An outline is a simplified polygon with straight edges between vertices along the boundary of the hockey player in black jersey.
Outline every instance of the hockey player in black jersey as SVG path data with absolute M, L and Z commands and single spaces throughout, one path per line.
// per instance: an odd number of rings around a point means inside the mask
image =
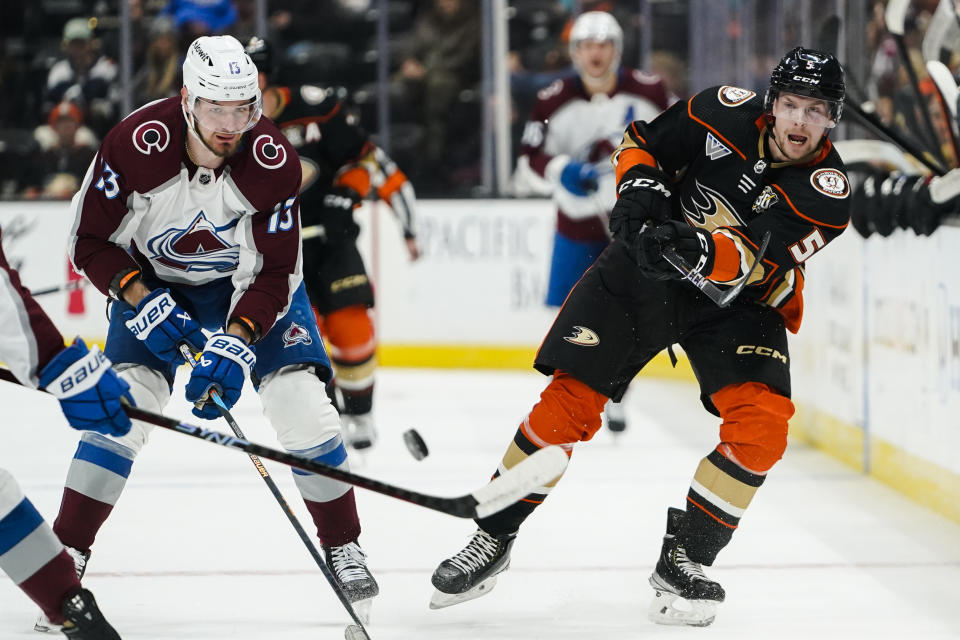
M 577 442 L 589 440 L 599 428 L 606 399 L 618 400 L 634 376 L 660 351 L 681 344 L 699 382 L 703 407 L 721 419 L 718 445 L 700 461 L 688 490 L 684 509 L 670 508 L 662 548 L 650 582 L 655 594 L 649 615 L 658 624 L 710 625 L 725 590 L 702 571 L 730 541 L 752 498 L 786 448 L 788 423 L 792 412 L 787 331 L 796 332 L 801 323 L 805 263 L 848 226 L 849 189 L 842 162 L 826 134 L 840 119 L 844 91 L 843 70 L 831 55 L 797 47 L 774 68 L 765 97 L 733 86 L 712 87 L 668 109 L 651 122 L 631 122 L 615 155 L 618 200 L 611 215 L 612 242 L 571 292 L 537 354 L 534 367 L 552 379 L 514 436 L 499 468 L 507 470 L 538 449 L 556 443 L 571 452 Z M 498 574 L 507 569 L 519 526 L 546 497 L 558 479 L 505 510 L 482 520 L 466 547 L 439 565 L 431 579 L 437 590 L 430 605 L 436 609 L 488 593 Z M 671 246 L 697 273 L 723 290 L 750 276 L 735 302 L 722 309 L 689 282 L 662 255 Z M 761 240 L 769 232 L 771 239 L 767 252 L 751 274 Z
M 357 450 L 372 446 L 377 435 L 372 416 L 375 367 L 375 333 L 369 310 L 374 304 L 373 290 L 356 243 L 359 231 L 352 212 L 369 194 L 385 201 L 400 220 L 408 254 L 413 261 L 419 257 L 414 218 L 415 195 L 409 180 L 385 152 L 370 141 L 365 131 L 348 116 L 346 106 L 333 89 L 309 85 L 294 87 L 269 86 L 276 62 L 270 41 L 254 37 L 245 49 L 260 71 L 260 83 L 263 94 L 264 114 L 273 119 L 297 150 L 302 164 L 301 217 L 303 228 L 303 278 L 320 327 L 329 344 L 330 357 L 336 374 L 329 390 L 341 414 L 345 442 Z

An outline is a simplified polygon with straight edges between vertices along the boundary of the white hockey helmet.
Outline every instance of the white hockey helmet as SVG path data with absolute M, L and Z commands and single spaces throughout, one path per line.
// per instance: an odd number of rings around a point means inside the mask
M 244 132 L 255 126 L 260 117 L 262 109 L 262 98 L 258 83 L 258 70 L 238 40 L 228 36 L 201 36 L 191 43 L 182 67 L 183 83 L 187 90 L 187 101 L 185 116 L 192 129 L 195 120 L 205 127 L 218 132 L 232 134 Z M 225 107 L 212 103 L 244 101 L 244 105 Z
M 572 26 L 569 39 L 569 51 L 572 60 L 576 60 L 576 51 L 579 44 L 584 41 L 612 41 L 616 54 L 612 67 L 614 69 L 618 68 L 623 49 L 623 31 L 615 18 L 610 13 L 599 11 L 587 11 L 577 17 Z

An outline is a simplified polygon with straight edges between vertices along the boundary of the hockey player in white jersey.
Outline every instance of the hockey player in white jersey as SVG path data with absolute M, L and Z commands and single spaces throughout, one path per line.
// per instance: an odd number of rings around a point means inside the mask
M 69 249 L 75 267 L 112 300 L 105 352 L 129 384 L 138 407 L 160 413 L 170 399 L 174 375 L 184 360 L 180 348 L 184 342 L 201 353 L 186 385 L 186 400 L 197 404 L 193 412 L 203 419 L 219 419 L 219 412 L 207 394 L 216 389 L 228 410 L 236 403 L 248 378 L 260 394 L 264 413 L 286 450 L 341 469 L 350 468 L 337 414 L 323 388 L 332 371 L 302 280 L 299 196 L 301 169 L 295 149 L 272 122 L 262 117 L 257 69 L 238 41 L 230 36 L 200 37 L 190 45 L 183 66 L 184 86 L 179 96 L 152 102 L 125 118 L 106 137 L 73 201 L 75 220 Z M 147 441 L 151 426 L 138 420 L 124 437 L 85 434 L 72 460 L 54 530 L 62 542 L 87 557 L 98 532 L 119 499 L 138 454 Z M 346 596 L 354 603 L 367 602 L 379 592 L 357 540 L 361 530 L 352 486 L 295 469 L 293 478 L 313 519 L 327 562 Z M 215 332 L 209 340 L 200 329 Z
M 616 200 L 614 171 L 609 159 L 622 137 L 623 127 L 635 120 L 650 120 L 675 101 L 659 77 L 620 65 L 623 43 L 623 31 L 611 14 L 599 10 L 580 14 L 571 28 L 569 46 L 576 74 L 556 81 L 539 92 L 529 120 L 524 129 L 521 152 L 515 178 L 520 189 L 548 190 L 557 206 L 557 220 L 546 301 L 549 306 L 561 306 L 573 286 L 609 243 L 607 220 Z M 607 424 L 612 431 L 623 431 L 626 425 L 621 404 L 610 402 L 606 409 Z

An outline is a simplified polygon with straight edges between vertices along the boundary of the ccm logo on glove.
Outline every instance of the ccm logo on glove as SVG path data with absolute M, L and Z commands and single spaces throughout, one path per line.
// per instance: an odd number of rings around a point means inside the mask
M 662 192 L 663 196 L 667 198 L 671 197 L 671 193 L 664 184 L 657 180 L 649 178 L 635 178 L 623 181 L 618 188 L 618 195 L 629 189 L 642 189 Z

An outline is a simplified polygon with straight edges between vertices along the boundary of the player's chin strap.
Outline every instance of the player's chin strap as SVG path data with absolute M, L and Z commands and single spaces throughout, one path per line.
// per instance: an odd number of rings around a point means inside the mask
M 692 267 L 688 261 L 676 252 L 675 248 L 671 245 L 666 246 L 662 252 L 663 258 L 703 293 L 721 308 L 725 308 L 739 295 L 750 279 L 757 267 L 761 262 L 767 250 L 771 236 L 771 231 L 766 231 L 763 235 L 759 248 L 755 255 L 755 260 L 747 272 L 736 285 L 726 290 L 722 290 Z

